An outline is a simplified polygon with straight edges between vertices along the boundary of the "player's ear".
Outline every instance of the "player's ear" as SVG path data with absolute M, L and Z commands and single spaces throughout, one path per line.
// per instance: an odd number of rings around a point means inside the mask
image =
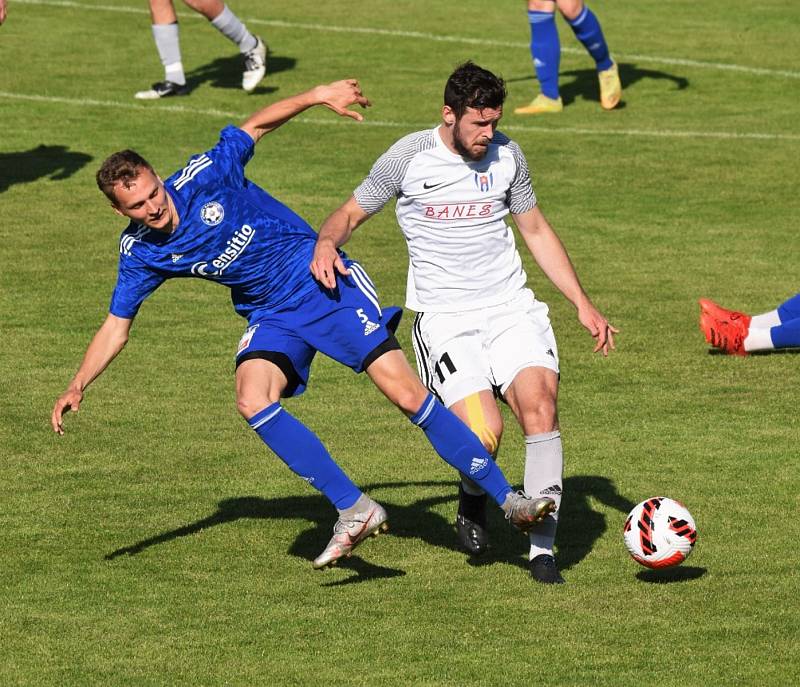
M 457 118 L 455 113 L 449 105 L 444 105 L 442 109 L 442 117 L 444 121 L 447 126 L 454 126 L 456 122 Z
M 112 201 L 110 204 L 112 208 L 115 213 L 121 216 L 125 216 L 121 209 Z

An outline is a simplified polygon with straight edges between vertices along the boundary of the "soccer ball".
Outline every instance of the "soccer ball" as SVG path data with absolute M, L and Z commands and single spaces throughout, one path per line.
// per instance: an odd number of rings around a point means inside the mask
M 695 523 L 691 515 L 684 505 L 677 501 L 664 497 L 652 497 L 635 506 L 626 519 L 623 531 L 624 541 L 631 556 L 642 565 L 649 568 L 663 568 L 681 564 L 690 554 L 696 541 L 697 535 Z

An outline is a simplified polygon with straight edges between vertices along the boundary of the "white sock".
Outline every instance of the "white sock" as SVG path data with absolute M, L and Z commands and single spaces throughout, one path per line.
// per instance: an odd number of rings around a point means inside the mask
M 777 309 L 765 313 L 753 316 L 751 319 L 750 327 L 753 328 L 764 329 L 768 329 L 775 326 L 779 326 L 781 322 Z
M 254 49 L 257 44 L 257 40 L 247 29 L 234 13 L 225 4 L 222 12 L 216 17 L 211 22 L 219 31 L 239 47 L 240 52 L 245 53 Z
M 770 328 L 753 328 L 752 321 L 748 333 L 743 342 L 745 351 L 749 352 L 753 351 L 772 350 L 775 348 L 771 338 Z
M 179 30 L 177 22 L 169 24 L 152 24 L 152 32 L 159 56 L 165 71 L 165 79 L 184 86 L 186 82 L 182 64 L 179 39 Z
M 534 498 L 545 496 L 552 498 L 556 504 L 556 512 L 548 516 L 529 532 L 530 545 L 530 560 L 541 554 L 552 555 L 562 495 L 563 477 L 563 455 L 560 431 L 525 436 L 526 451 L 524 486 L 527 494 Z
M 345 519 L 349 519 L 358 513 L 365 511 L 369 506 L 371 500 L 370 497 L 362 493 L 356 502 L 350 508 L 339 510 L 338 512 L 341 518 Z
M 462 474 L 461 477 L 461 482 L 464 492 L 470 495 L 475 496 L 479 496 L 485 494 L 485 491 L 480 487 L 472 480 Z

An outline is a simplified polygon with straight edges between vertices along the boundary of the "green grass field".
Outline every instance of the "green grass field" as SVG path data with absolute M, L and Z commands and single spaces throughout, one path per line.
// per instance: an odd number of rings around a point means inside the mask
M 543 119 L 517 118 L 510 111 L 535 95 L 523 2 L 390 1 L 270 4 L 238 0 L 231 7 L 273 48 L 272 71 L 253 96 L 238 90 L 238 57 L 211 27 L 181 6 L 182 47 L 193 93 L 178 101 L 139 103 L 131 94 L 162 77 L 143 0 L 9 0 L 9 19 L 0 29 L 0 503 L 0 685 L 330 684 L 335 685 L 787 685 L 798 683 L 798 357 L 790 353 L 733 358 L 709 353 L 697 326 L 697 298 L 705 295 L 750 312 L 766 311 L 797 291 L 800 59 L 798 6 L 776 0 L 592 2 L 621 70 L 625 106 L 610 114 L 599 110 L 592 63 L 561 20 L 563 115 Z M 133 146 L 166 175 L 215 142 L 218 130 L 273 100 L 325 81 L 357 75 L 374 104 L 362 125 L 313 110 L 262 141 L 248 175 L 317 225 L 348 196 L 379 154 L 401 135 L 437 123 L 445 78 L 466 57 L 506 77 L 510 93 L 502 129 L 521 144 L 529 160 L 540 205 L 563 239 L 594 302 L 621 328 L 616 354 L 600 359 L 567 304 L 526 256 L 531 286 L 550 305 L 562 361 L 560 412 L 566 457 L 565 496 L 557 545 L 567 585 L 547 589 L 527 576 L 525 538 L 493 519 L 493 553 L 475 566 L 455 546 L 455 477 L 414 428 L 359 375 L 320 357 L 307 394 L 285 405 L 318 433 L 348 472 L 390 511 L 391 535 L 369 541 L 338 569 L 315 573 L 309 562 L 327 542 L 336 515 L 327 502 L 268 453 L 235 411 L 231 363 L 244 323 L 231 311 L 226 291 L 201 280 L 168 283 L 143 307 L 126 351 L 92 387 L 60 439 L 49 429 L 49 414 L 106 311 L 116 275 L 118 233 L 123 227 L 94 186 L 94 171 L 109 152 Z M 701 533 L 694 553 L 683 567 L 659 576 L 637 566 L 624 551 L 620 530 L 629 507 L 659 493 L 685 502 Z M 368 267 L 386 303 L 403 303 L 406 249 L 389 208 L 358 232 L 347 249 Z M 522 438 L 510 415 L 499 461 L 511 477 L 522 480 Z M 410 356 L 410 317 L 406 317 L 399 335 Z

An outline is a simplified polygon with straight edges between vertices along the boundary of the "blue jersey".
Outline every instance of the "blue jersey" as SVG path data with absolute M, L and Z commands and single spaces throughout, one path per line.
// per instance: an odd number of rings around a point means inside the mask
M 236 312 L 248 319 L 275 312 L 318 288 L 309 271 L 317 234 L 303 219 L 244 176 L 244 167 L 254 153 L 254 141 L 247 133 L 233 126 L 222 129 L 219 142 L 214 148 L 189 160 L 187 166 L 167 179 L 164 185 L 179 215 L 178 227 L 169 235 L 132 222 L 121 235 L 118 278 L 110 306 L 111 315 L 133 319 L 144 300 L 165 280 L 174 277 L 198 277 L 217 282 L 229 288 Z

